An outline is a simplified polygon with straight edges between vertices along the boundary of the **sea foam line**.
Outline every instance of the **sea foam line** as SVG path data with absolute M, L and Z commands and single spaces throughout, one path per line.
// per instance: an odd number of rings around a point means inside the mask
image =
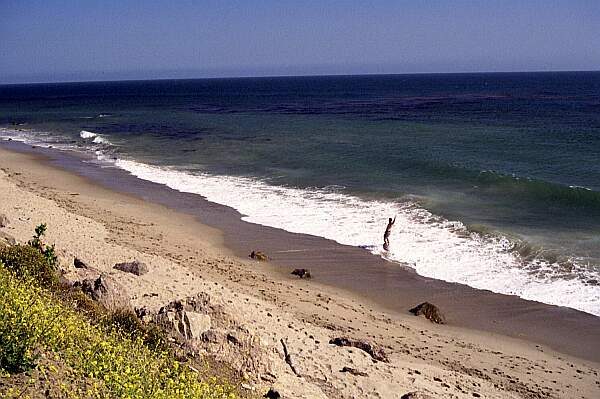
M 446 220 L 412 204 L 387 201 L 367 201 L 344 193 L 276 186 L 249 178 L 190 173 L 119 159 L 114 164 L 139 178 L 162 184 L 179 191 L 199 194 L 211 201 L 232 207 L 242 213 L 245 221 L 283 229 L 296 233 L 310 234 L 334 240 L 342 244 L 365 247 L 375 254 L 390 260 L 409 264 L 421 275 L 505 294 L 517 295 L 525 299 L 574 308 L 600 316 L 600 286 L 586 284 L 579 279 L 544 278 L 527 272 L 517 254 L 511 250 L 512 242 L 502 237 L 492 239 L 468 232 L 462 223 Z M 383 252 L 381 246 L 383 239 L 382 235 L 388 216 L 398 215 L 392 234 L 390 252 Z M 551 271 L 553 266 L 537 260 L 538 266 Z
M 87 139 L 92 138 L 97 136 L 97 134 L 96 133 L 84 130 L 80 131 L 80 137 L 84 139 Z
M 104 144 L 111 145 L 112 143 L 107 139 L 96 133 L 90 131 L 82 130 L 80 133 L 80 137 L 84 139 L 88 139 L 93 138 L 92 142 L 96 144 Z

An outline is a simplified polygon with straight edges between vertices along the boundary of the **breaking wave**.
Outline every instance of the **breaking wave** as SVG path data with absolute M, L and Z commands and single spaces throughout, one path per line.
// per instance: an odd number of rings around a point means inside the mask
M 97 136 L 97 134 L 96 133 L 84 130 L 83 129 L 80 133 L 80 137 L 84 139 L 87 139 L 92 138 Z
M 153 166 L 129 160 L 118 159 L 114 164 L 139 178 L 162 184 L 179 191 L 200 194 L 210 201 L 229 206 L 241 212 L 245 221 L 283 229 L 291 232 L 315 235 L 334 240 L 342 244 L 362 247 L 388 260 L 406 264 L 424 276 L 458 283 L 555 305 L 570 307 L 600 316 L 600 285 L 591 283 L 599 278 L 572 258 L 570 273 L 565 273 L 564 264 L 535 256 L 531 249 L 521 243 L 516 243 L 503 236 L 481 234 L 470 230 L 460 222 L 447 220 L 435 215 L 412 202 L 366 200 L 334 190 L 318 189 L 303 189 L 270 185 L 264 182 L 250 178 L 183 172 L 170 168 Z M 397 215 L 397 222 L 390 238 L 392 245 L 389 252 L 382 251 L 382 231 L 389 215 Z

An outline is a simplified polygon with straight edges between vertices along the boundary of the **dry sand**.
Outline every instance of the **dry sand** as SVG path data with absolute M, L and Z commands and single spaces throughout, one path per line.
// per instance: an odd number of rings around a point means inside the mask
M 261 359 L 260 367 L 246 367 L 241 353 L 231 362 L 248 371 L 259 369 L 261 375 L 250 375 L 251 385 L 258 393 L 273 385 L 290 398 L 399 398 L 407 392 L 422 391 L 443 398 L 595 398 L 600 397 L 599 363 L 556 352 L 539 343 L 447 325 L 437 325 L 402 312 L 395 312 L 348 292 L 308 280 L 292 279 L 277 272 L 273 266 L 239 258 L 223 246 L 224 235 L 220 231 L 201 224 L 189 215 L 139 198 L 106 189 L 72 173 L 49 166 L 38 156 L 0 149 L 0 212 L 9 218 L 10 224 L 0 230 L 22 242 L 29 239 L 36 224 L 48 223 L 48 241 L 56 244 L 63 268 L 73 274 L 72 259 L 76 256 L 104 273 L 111 275 L 127 287 L 134 305 L 156 309 L 172 300 L 205 292 L 250 333 Z M 366 339 L 384 347 L 391 362 L 375 362 L 363 351 L 329 344 L 329 339 L 340 336 Z M 112 269 L 114 263 L 139 259 L 149 265 L 150 273 L 138 277 Z M 285 361 L 282 339 L 286 344 L 296 374 Z M 356 376 L 339 370 L 350 367 L 368 375 Z M 569 341 L 578 335 L 563 337 Z

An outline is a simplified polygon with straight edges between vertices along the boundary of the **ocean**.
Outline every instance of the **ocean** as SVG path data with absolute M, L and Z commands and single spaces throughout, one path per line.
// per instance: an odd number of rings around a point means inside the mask
M 413 269 L 422 275 L 600 315 L 600 72 L 566 72 L 562 73 L 506 73 L 292 77 L 71 83 L 0 86 L 0 138 L 93 154 L 101 166 L 121 168 L 137 176 L 235 208 L 250 222 L 323 237 L 361 248 Z M 382 250 L 383 236 L 388 217 L 398 216 L 392 233 L 389 251 Z

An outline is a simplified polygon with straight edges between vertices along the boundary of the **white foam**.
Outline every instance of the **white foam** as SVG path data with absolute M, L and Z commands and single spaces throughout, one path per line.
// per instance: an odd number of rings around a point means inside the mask
M 100 144 L 110 144 L 110 141 L 100 136 L 96 136 L 92 141 L 93 143 Z
M 111 145 L 112 143 L 107 139 L 103 137 L 96 133 L 88 131 L 82 130 L 80 133 L 80 137 L 86 139 L 88 139 L 93 138 L 92 142 L 96 144 L 102 144 Z
M 600 286 L 586 285 L 581 279 L 555 279 L 528 272 L 515 252 L 510 251 L 512 244 L 505 238 L 489 239 L 467 231 L 462 223 L 442 219 L 413 204 L 388 201 L 367 201 L 357 197 L 333 191 L 311 190 L 274 186 L 253 179 L 205 174 L 192 174 L 126 160 L 117 160 L 116 165 L 140 178 L 163 184 L 180 191 L 200 194 L 210 201 L 230 206 L 244 215 L 243 220 L 295 232 L 325 237 L 346 245 L 361 246 L 387 259 L 409 264 L 421 275 L 506 294 L 517 295 L 523 298 L 577 309 L 600 316 Z M 388 217 L 397 215 L 397 221 L 392 231 L 390 252 L 382 252 L 383 233 Z M 552 271 L 552 266 L 536 260 L 536 267 Z
M 84 139 L 87 139 L 92 138 L 97 136 L 97 134 L 96 133 L 84 130 L 83 129 L 80 133 L 80 137 Z
M 59 135 L 37 130 L 27 129 L 0 128 L 0 138 L 9 139 L 31 145 L 37 145 L 61 149 L 72 148 L 64 143 L 65 138 Z
M 6 139 L 10 139 L 16 141 L 26 143 L 28 143 L 28 136 L 22 130 L 18 130 L 6 128 L 0 128 L 0 138 Z

